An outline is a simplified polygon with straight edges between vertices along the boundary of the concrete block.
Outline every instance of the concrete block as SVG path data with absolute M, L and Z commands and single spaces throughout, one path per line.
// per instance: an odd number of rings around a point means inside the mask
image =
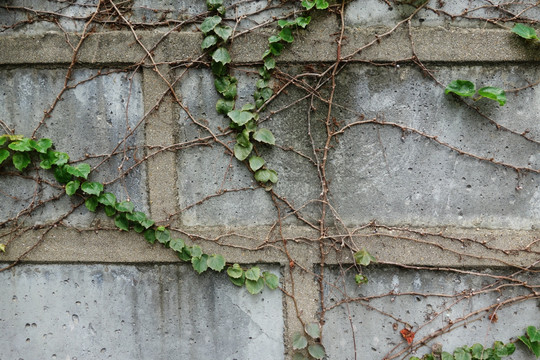
M 72 161 L 84 161 L 95 167 L 108 154 L 114 151 L 114 156 L 94 171 L 89 179 L 104 182 L 113 181 L 119 175 L 118 166 L 125 170 L 135 164 L 135 159 L 142 157 L 144 140 L 143 127 L 137 125 L 143 114 L 143 107 L 140 75 L 136 74 L 129 80 L 131 73 L 115 73 L 99 76 L 90 81 L 83 82 L 96 75 L 96 70 L 75 70 L 70 85 L 81 84 L 65 92 L 56 107 L 36 134 L 37 138 L 51 138 L 57 150 L 68 153 Z M 66 69 L 14 69 L 0 71 L 0 82 L 5 85 L 0 93 L 0 116 L 15 133 L 30 137 L 43 117 L 44 111 L 48 110 L 63 86 Z M 21 180 L 17 177 L 8 177 L 2 192 L 0 207 L 3 219 L 14 216 L 28 205 L 32 200 L 43 201 L 61 193 L 63 189 L 41 183 L 37 190 L 33 180 Z M 141 211 L 147 211 L 145 164 L 136 168 L 124 179 L 107 186 L 105 190 L 115 193 L 119 199 L 130 198 Z M 70 209 L 73 204 L 77 204 L 79 200 L 65 196 L 37 210 L 30 222 L 41 223 L 53 220 Z M 89 225 L 95 217 L 83 207 L 70 216 L 69 222 L 75 225 Z M 44 172 L 43 176 L 56 184 L 50 173 Z M 122 163 L 122 158 L 126 154 L 127 160 Z M 32 175 L 31 171 L 26 171 L 26 175 Z M 121 142 L 127 135 L 127 142 Z
M 537 326 L 534 319 L 538 318 L 537 300 L 533 299 L 498 308 L 487 312 L 479 310 L 494 304 L 502 304 L 509 299 L 530 294 L 529 290 L 492 278 L 488 277 L 448 272 L 409 270 L 390 267 L 369 267 L 363 270 L 370 283 L 359 286 L 354 283 L 354 274 L 351 270 L 343 275 L 339 269 L 327 270 L 326 306 L 331 306 L 346 298 L 352 298 L 358 300 L 343 304 L 326 313 L 326 321 L 323 327 L 323 343 L 330 359 L 382 359 L 406 349 L 408 345 L 399 332 L 407 326 L 412 326 L 411 331 L 416 332 L 414 341 L 418 341 L 438 330 L 454 323 L 453 330 L 433 340 L 429 339 L 416 353 L 404 356 L 407 352 L 398 357 L 407 359 L 414 355 L 420 357 L 436 343 L 442 344 L 443 350 L 452 353 L 455 348 L 476 343 L 491 347 L 494 341 L 509 342 L 524 334 L 526 327 L 532 324 Z M 525 347 L 516 342 L 517 351 L 509 359 L 524 359 L 530 357 Z M 483 269 L 484 274 L 499 275 L 508 275 L 512 272 Z M 534 274 L 527 274 L 522 280 L 531 281 L 531 285 L 538 282 Z M 492 322 L 487 318 L 495 310 L 498 321 Z M 457 320 L 477 311 L 479 312 L 461 322 Z M 354 337 L 356 341 L 357 358 L 354 353 Z M 484 290 L 482 294 L 473 293 Z
M 0 274 L 4 290 L 0 296 L 0 325 L 4 331 L 0 341 L 5 359 L 167 359 L 174 358 L 197 359 L 256 359 L 266 360 L 283 359 L 283 343 L 282 296 L 280 291 L 264 290 L 262 294 L 254 296 L 230 283 L 225 274 L 205 273 L 199 276 L 189 266 L 183 265 L 22 265 Z M 273 273 L 279 273 L 279 268 L 272 268 Z
M 520 2 L 513 3 L 497 1 L 489 4 L 481 0 L 459 0 L 445 1 L 429 0 L 426 5 L 411 22 L 415 26 L 435 27 L 439 26 L 450 27 L 486 27 L 495 26 L 481 19 L 498 20 L 509 19 L 518 14 L 523 19 L 540 20 L 540 10 L 528 3 Z M 391 27 L 411 15 L 415 8 L 404 1 L 391 1 L 390 7 L 384 1 L 372 0 L 355 0 L 347 4 L 345 12 L 346 26 L 387 26 Z
M 363 125 L 352 128 L 339 138 L 339 142 L 331 152 L 328 172 L 331 179 L 331 194 L 334 205 L 343 220 L 349 224 L 360 224 L 375 219 L 386 224 L 406 224 L 420 226 L 445 226 L 518 229 L 528 230 L 536 227 L 539 212 L 538 201 L 538 174 L 521 172 L 463 155 L 468 153 L 517 167 L 529 167 L 536 170 L 540 165 L 538 154 L 539 127 L 535 115 L 540 109 L 540 98 L 533 89 L 508 94 L 508 103 L 502 108 L 493 100 L 466 101 L 471 107 L 450 95 L 444 95 L 444 88 L 422 75 L 418 69 L 406 66 L 378 68 L 359 66 L 350 66 L 338 75 L 334 115 L 344 125 L 359 120 L 361 115 L 410 128 L 431 136 L 460 150 L 462 155 L 413 132 L 388 125 Z M 540 75 L 536 67 L 496 65 L 479 67 L 475 66 L 429 67 L 444 87 L 453 79 L 470 79 L 479 86 L 498 86 L 508 90 L 524 86 Z M 526 131 L 531 141 L 519 135 Z M 496 123 L 511 130 L 497 129 Z

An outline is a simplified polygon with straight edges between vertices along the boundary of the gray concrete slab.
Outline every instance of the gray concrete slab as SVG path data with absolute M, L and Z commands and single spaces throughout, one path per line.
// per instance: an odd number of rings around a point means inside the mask
M 283 359 L 283 343 L 282 296 L 279 290 L 271 291 L 267 289 L 260 295 L 254 296 L 230 283 L 225 274 L 195 274 L 188 265 L 149 265 L 145 266 L 111 265 L 22 265 L 0 274 L 4 290 L 0 296 L 0 313 L 2 358 L 11 359 L 169 359 L 174 358 L 197 359 L 256 359 L 266 360 Z M 272 272 L 279 274 L 279 268 L 273 268 Z
M 88 81 L 96 75 L 97 70 L 74 70 L 73 78 L 68 85 L 79 85 L 66 91 L 50 116 L 36 134 L 36 138 L 51 138 L 57 150 L 68 153 L 72 161 L 84 161 L 92 166 L 96 165 L 114 150 L 116 154 L 92 174 L 89 180 L 110 182 L 119 176 L 118 166 L 125 170 L 135 164 L 135 158 L 143 157 L 144 132 L 139 122 L 143 114 L 141 79 L 138 74 L 122 73 L 105 74 Z M 30 137 L 44 116 L 44 111 L 48 111 L 63 86 L 66 69 L 5 69 L 0 71 L 0 81 L 4 86 L 0 96 L 0 112 L 5 123 L 17 134 Z M 61 193 L 63 189 L 58 189 L 43 183 L 36 189 L 35 181 L 12 176 L 2 183 L 2 199 L 0 207 L 3 219 L 13 217 L 33 201 L 44 201 Z M 105 189 L 117 194 L 118 199 L 130 198 L 140 211 L 147 211 L 145 164 L 134 169 L 125 179 L 125 183 L 118 181 Z M 31 222 L 42 223 L 53 220 L 70 210 L 72 204 L 77 204 L 78 200 L 64 196 L 59 200 L 40 208 L 34 212 Z M 95 220 L 95 215 L 88 212 L 84 206 L 70 216 L 68 222 L 74 225 L 88 225 Z M 128 160 L 121 163 L 125 150 Z M 46 179 L 51 179 L 50 174 L 43 173 Z M 127 135 L 127 142 L 121 142 Z
M 354 283 L 354 271 L 347 271 L 343 277 L 339 269 L 327 270 L 327 282 L 325 296 L 329 307 L 346 298 L 353 298 L 359 301 L 343 304 L 326 313 L 326 320 L 323 329 L 323 343 L 330 359 L 382 359 L 398 353 L 408 346 L 399 331 L 407 327 L 416 333 L 413 346 L 418 347 L 420 340 L 432 333 L 453 323 L 452 330 L 433 341 L 429 339 L 418 351 L 405 357 L 406 352 L 397 358 L 408 358 L 413 355 L 420 356 L 428 351 L 435 342 L 443 345 L 443 350 L 452 353 L 455 348 L 476 343 L 491 347 L 494 341 L 509 342 L 524 334 L 526 327 L 537 322 L 538 316 L 537 299 L 521 302 L 495 309 L 498 304 L 503 304 L 509 299 L 530 294 L 529 290 L 499 282 L 494 278 L 447 272 L 408 270 L 389 267 L 370 267 L 363 269 L 370 283 L 359 286 Z M 526 359 L 531 356 L 523 345 L 516 344 L 517 350 L 515 354 L 505 359 Z M 489 312 L 482 311 L 460 322 L 459 318 L 496 304 Z M 538 280 L 533 273 L 522 279 L 536 285 Z M 483 269 L 486 274 L 499 275 L 510 274 L 506 272 Z M 493 324 L 487 317 L 496 310 L 498 321 Z M 484 293 L 473 295 L 475 291 L 488 290 Z M 354 350 L 354 339 L 356 339 L 356 358 Z

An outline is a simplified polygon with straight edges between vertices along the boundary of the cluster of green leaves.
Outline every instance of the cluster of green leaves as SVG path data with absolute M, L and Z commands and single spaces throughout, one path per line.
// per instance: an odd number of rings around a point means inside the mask
M 51 139 L 34 140 L 18 135 L 1 135 L 0 140 L 0 165 L 11 156 L 14 167 L 20 171 L 25 169 L 32 163 L 32 157 L 38 154 L 41 168 L 54 171 L 55 178 L 63 185 L 68 196 L 78 195 L 85 199 L 85 205 L 89 211 L 94 212 L 101 206 L 108 217 L 114 217 L 114 224 L 122 231 L 134 231 L 142 234 L 149 243 L 154 244 L 156 240 L 164 246 L 175 251 L 179 259 L 191 263 L 195 271 L 200 274 L 209 269 L 219 272 L 225 269 L 226 263 L 224 257 L 218 254 L 206 255 L 198 245 L 188 246 L 182 238 L 172 238 L 170 230 L 162 226 L 156 226 L 154 221 L 143 212 L 135 211 L 133 202 L 127 201 L 118 201 L 114 193 L 104 192 L 104 184 L 87 180 L 91 172 L 91 167 L 84 162 L 74 166 L 67 164 L 69 157 L 66 153 L 55 151 Z M 234 285 L 243 286 L 252 294 L 257 294 L 266 286 L 271 289 L 276 289 L 279 285 L 279 280 L 277 276 L 268 272 L 261 272 L 258 267 L 253 267 L 244 271 L 237 263 L 227 268 L 227 273 Z M 5 252 L 5 245 L 0 243 L 0 251 Z
M 364 249 L 361 249 L 354 254 L 354 257 L 356 264 L 363 266 L 368 266 L 371 262 L 376 263 L 376 258 Z M 368 277 L 362 274 L 356 274 L 355 276 L 355 280 L 356 284 L 360 285 L 369 283 L 368 282 Z
M 310 357 L 316 359 L 323 359 L 326 355 L 325 350 L 320 341 L 321 336 L 319 323 L 310 323 L 305 326 L 304 330 L 304 334 L 300 333 L 296 333 L 293 335 L 292 344 L 294 350 L 298 350 L 294 354 L 292 358 L 294 360 L 308 360 L 304 353 L 306 349 Z M 308 337 L 304 336 L 308 334 Z
M 512 28 L 512 32 L 516 34 L 525 39 L 531 40 L 535 40 L 539 41 L 540 40 L 538 37 L 534 28 L 530 27 L 520 23 L 518 23 Z
M 428 354 L 424 355 L 421 359 L 417 357 L 411 357 L 410 360 L 434 360 L 438 359 L 445 360 L 499 360 L 514 353 L 515 349 L 515 345 L 512 343 L 504 344 L 500 341 L 496 341 L 491 348 L 485 348 L 480 344 L 475 344 L 470 347 L 466 346 L 460 347 L 454 350 L 453 354 L 446 352 Z
M 245 285 L 247 290 L 252 294 L 256 294 L 263 290 L 265 285 L 272 290 L 276 289 L 279 285 L 279 280 L 276 275 L 265 271 L 261 273 L 260 269 L 255 266 L 245 270 L 238 264 L 234 264 L 227 268 L 227 274 L 231 282 L 235 285 L 240 287 Z
M 518 336 L 519 340 L 523 342 L 534 354 L 536 358 L 540 357 L 540 330 L 538 329 L 534 326 L 529 326 L 526 330 L 526 335 L 524 336 Z
M 223 0 L 207 0 L 207 7 L 209 11 L 216 14 L 206 18 L 199 27 L 205 36 L 201 45 L 202 49 L 211 52 L 211 68 L 215 78 L 214 82 L 216 90 L 223 96 L 216 102 L 216 112 L 225 115 L 231 120 L 230 128 L 237 132 L 236 143 L 234 147 L 234 155 L 240 161 L 247 160 L 256 180 L 265 185 L 269 183 L 276 183 L 278 179 L 277 172 L 266 167 L 264 159 L 256 155 L 252 155 L 254 147 L 253 142 L 275 145 L 275 138 L 270 130 L 264 128 L 258 129 L 257 124 L 259 115 L 254 104 L 245 104 L 240 110 L 236 109 L 237 85 L 237 78 L 229 74 L 228 64 L 232 61 L 230 55 L 225 45 L 233 33 L 231 27 L 222 24 L 222 16 L 226 13 L 223 4 Z M 257 87 L 263 86 L 264 99 L 268 100 L 272 95 L 271 89 L 258 83 Z
M 504 106 L 507 100 L 505 92 L 502 88 L 494 87 L 489 86 L 478 89 L 478 95 L 475 86 L 475 84 L 470 81 L 466 80 L 454 80 L 449 83 L 445 90 L 445 94 L 452 93 L 464 97 L 471 97 L 475 100 L 482 98 L 486 98 L 497 101 L 499 105 Z M 477 94 L 477 97 L 473 97 Z

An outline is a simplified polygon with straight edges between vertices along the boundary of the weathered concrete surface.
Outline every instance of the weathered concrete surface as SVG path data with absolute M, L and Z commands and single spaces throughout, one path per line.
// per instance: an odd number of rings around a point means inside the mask
M 462 155 L 421 136 L 390 126 L 368 124 L 351 129 L 341 137 L 331 156 L 329 174 L 333 180 L 331 189 L 336 208 L 343 221 L 350 224 L 368 222 L 373 219 L 386 223 L 423 226 L 456 225 L 463 227 L 499 228 L 529 230 L 538 227 L 539 203 L 538 174 L 522 174 L 518 177 L 514 170 Z M 359 120 L 359 115 L 416 129 L 456 148 L 460 151 L 518 167 L 529 167 L 535 170 L 540 166 L 538 138 L 540 129 L 536 117 L 540 107 L 540 98 L 534 90 L 521 91 L 517 97 L 509 93 L 507 103 L 503 108 L 491 100 L 481 99 L 474 105 L 495 122 L 515 132 L 500 130 L 487 119 L 451 96 L 444 94 L 444 90 L 412 68 L 374 68 L 350 66 L 338 76 L 336 102 L 344 107 L 335 112 L 346 124 Z M 432 66 L 432 70 L 443 85 L 454 79 L 471 79 L 478 87 L 494 85 L 509 89 L 521 87 L 540 78 L 536 67 L 493 66 L 473 67 L 466 66 L 438 67 Z M 531 142 L 519 136 L 527 130 Z
M 95 77 L 92 81 L 87 81 L 98 74 L 93 70 L 75 70 L 72 79 L 67 85 L 75 87 L 66 91 L 45 123 L 35 135 L 39 138 L 50 138 L 58 151 L 67 152 L 72 161 L 83 161 L 95 166 L 114 151 L 115 155 L 98 168 L 88 179 L 105 183 L 115 180 L 119 174 L 118 167 L 121 166 L 124 171 L 135 164 L 134 157 L 142 157 L 142 148 L 132 148 L 144 143 L 143 128 L 139 127 L 139 121 L 143 114 L 143 105 L 140 75 L 136 74 L 129 80 L 131 74 L 114 72 Z M 0 106 L 3 120 L 15 133 L 30 137 L 44 116 L 44 111 L 48 111 L 57 95 L 63 87 L 66 69 L 2 69 L 0 73 L 0 82 L 4 85 L 0 94 Z M 36 202 L 52 198 L 63 191 L 43 183 L 36 189 L 34 180 L 21 180 L 17 177 L 9 178 L 2 182 L 2 192 L 6 195 L 0 205 L 2 217 L 13 217 L 31 203 L 33 198 Z M 108 191 L 115 192 L 120 199 L 131 199 L 139 210 L 147 211 L 147 201 L 145 171 L 145 164 L 140 164 L 125 179 L 125 186 L 118 182 L 107 187 Z M 79 204 L 79 199 L 62 198 L 34 211 L 32 222 L 39 223 L 49 222 L 56 219 L 74 204 Z M 96 219 L 95 215 L 88 212 L 84 206 L 74 211 L 68 222 L 75 225 L 88 225 Z M 86 159 L 87 154 L 95 155 L 95 159 Z M 127 161 L 121 162 L 125 150 Z M 49 173 L 44 175 L 46 179 L 52 178 Z
M 2 329 L 2 358 L 8 359 L 170 359 L 173 355 L 178 358 L 193 359 L 215 358 L 232 360 L 251 359 L 271 360 L 283 358 L 284 349 L 283 344 L 282 296 L 280 291 L 267 290 L 255 297 L 244 290 L 231 285 L 225 275 L 205 274 L 194 277 L 191 269 L 186 266 L 164 265 L 131 266 L 127 265 L 22 265 L 0 274 L 3 289 L 0 298 L 0 325 Z M 273 272 L 279 274 L 279 268 L 273 268 Z
M 435 343 L 443 344 L 443 350 L 452 353 L 455 348 L 466 345 L 471 346 L 475 343 L 480 343 L 487 347 L 491 347 L 494 341 L 509 342 L 524 334 L 526 328 L 538 318 L 538 301 L 518 302 L 509 306 L 502 306 L 495 311 L 498 319 L 494 324 L 487 318 L 495 309 L 488 312 L 479 310 L 497 304 L 503 304 L 509 299 L 529 294 L 530 292 L 510 285 L 506 288 L 494 278 L 455 273 L 398 269 L 391 267 L 368 267 L 362 272 L 369 277 L 369 283 L 359 286 L 354 283 L 354 273 L 350 271 L 342 277 L 339 269 L 328 270 L 325 296 L 328 306 L 336 305 L 344 296 L 367 299 L 341 305 L 326 313 L 326 320 L 323 330 L 323 340 L 329 359 L 355 359 L 353 341 L 354 337 L 358 359 L 382 359 L 391 350 L 393 355 L 406 348 L 407 344 L 398 331 L 408 326 L 416 334 L 414 340 L 419 341 L 425 336 L 454 322 L 456 328 L 434 341 L 430 341 L 414 355 L 421 357 Z M 522 344 L 516 343 L 517 351 L 509 359 L 527 359 L 532 356 Z M 506 273 L 482 269 L 485 274 L 502 275 Z M 525 280 L 537 284 L 536 275 L 530 274 Z M 476 311 L 480 311 L 463 322 L 458 322 L 462 317 Z M 484 294 L 473 296 L 473 292 L 485 290 Z

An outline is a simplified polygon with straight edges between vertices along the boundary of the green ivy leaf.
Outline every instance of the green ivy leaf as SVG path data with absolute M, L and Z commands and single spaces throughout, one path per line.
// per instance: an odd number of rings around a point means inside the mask
M 98 197 L 92 196 L 85 200 L 85 205 L 89 211 L 94 212 L 95 212 L 99 204 L 97 198 Z
M 272 57 L 268 57 L 264 59 L 264 67 L 268 70 L 274 69 L 276 65 L 276 62 L 274 58 Z
M 128 201 L 123 201 L 115 204 L 116 211 L 117 210 L 121 212 L 129 212 L 129 213 L 133 212 L 134 208 L 134 204 L 132 202 Z
M 215 76 L 219 77 L 223 76 L 227 74 L 227 68 L 224 64 L 217 62 L 212 62 L 211 64 L 211 68 L 212 72 Z
M 148 229 L 144 232 L 144 236 L 146 240 L 147 241 L 152 244 L 154 244 L 156 239 L 155 232 L 155 230 L 153 229 Z
M 265 80 L 269 80 L 271 76 L 271 75 L 266 68 L 262 67 L 259 70 L 259 75 Z
M 190 252 L 191 256 L 196 258 L 200 258 L 203 254 L 202 250 L 199 245 L 195 245 L 191 247 Z
M 320 325 L 317 323 L 310 323 L 305 325 L 305 331 L 311 338 L 316 339 L 320 338 Z
M 311 9 L 315 6 L 315 2 L 310 0 L 303 0 L 301 4 L 306 10 L 310 10 Z
M 246 279 L 245 282 L 246 290 L 253 295 L 260 293 L 263 290 L 264 286 L 264 282 L 262 278 L 257 279 L 259 280 L 252 280 Z
M 66 194 L 70 196 L 76 193 L 80 185 L 80 183 L 78 180 L 74 180 L 69 182 L 68 182 L 65 187 Z
M 169 247 L 174 250 L 178 252 L 181 252 L 185 246 L 185 243 L 183 239 L 178 238 L 176 239 L 172 239 L 169 243 Z
M 244 273 L 243 269 L 241 268 L 239 264 L 236 263 L 232 265 L 234 266 L 229 266 L 227 270 L 227 273 L 229 277 L 233 278 L 238 279 L 242 277 Z
M 52 146 L 52 142 L 50 139 L 44 138 L 39 140 L 35 143 L 34 148 L 37 152 L 41 153 L 46 154 L 48 149 Z
M 220 272 L 225 266 L 225 260 L 223 256 L 218 254 L 215 254 L 210 256 L 209 255 L 207 263 L 209 268 L 217 272 Z
M 498 102 L 500 106 L 504 106 L 507 100 L 505 92 L 503 89 L 496 87 L 484 87 L 480 89 L 479 88 L 478 93 L 480 96 L 494 100 Z
M 164 231 L 156 230 L 155 233 L 156 238 L 160 243 L 165 244 L 169 243 L 170 239 L 170 231 L 167 229 L 162 230 Z
M 207 17 L 202 23 L 200 27 L 201 31 L 205 34 L 206 34 L 211 31 L 220 23 L 221 23 L 222 19 L 220 16 L 215 15 L 211 17 Z
M 254 118 L 254 114 L 252 112 L 246 111 L 235 110 L 231 111 L 227 114 L 230 119 L 236 124 L 241 126 L 245 124 L 249 121 Z
M 190 263 L 192 258 L 191 255 L 191 248 L 187 246 L 185 246 L 182 250 L 182 251 L 177 253 L 178 257 L 180 260 L 188 262 L 189 261 Z
M 362 249 L 354 254 L 354 258 L 357 264 L 364 266 L 368 266 L 371 262 L 376 262 L 376 258 L 374 257 L 370 254 L 364 249 Z
M 516 23 L 512 29 L 512 32 L 518 35 L 523 38 L 528 39 L 534 39 L 538 40 L 539 39 L 534 28 L 525 25 L 520 23 L 517 24 Z
M 107 192 L 100 195 L 99 195 L 97 199 L 99 203 L 100 203 L 106 206 L 110 206 L 114 207 L 116 203 L 116 196 L 112 193 Z
M 454 93 L 460 96 L 467 97 L 472 97 L 475 93 L 475 86 L 471 81 L 465 80 L 452 80 L 448 85 L 445 90 L 445 94 L 452 93 Z
M 281 37 L 276 35 L 275 35 L 268 37 L 268 42 L 271 44 L 275 43 L 279 43 L 281 41 Z
M 273 90 L 270 88 L 269 87 L 261 89 L 260 94 L 263 99 L 265 102 L 269 100 L 272 96 L 273 94 Z
M 34 140 L 27 138 L 20 139 L 22 140 L 11 142 L 8 146 L 9 148 L 16 151 L 23 152 L 32 151 L 37 143 Z
M 126 213 L 126 218 L 131 221 L 141 224 L 147 220 L 146 214 L 142 212 L 138 211 L 136 212 L 130 213 Z
M 145 229 L 142 225 L 138 224 L 134 224 L 133 226 L 133 230 L 138 233 L 142 233 Z
M 110 217 L 114 216 L 116 213 L 117 212 L 115 207 L 113 206 L 105 206 L 105 209 L 104 209 L 107 216 Z
M 322 359 L 326 356 L 325 351 L 323 346 L 319 344 L 313 344 L 315 345 L 310 345 L 308 348 L 308 352 L 313 358 L 318 359 Z
M 62 165 L 66 164 L 69 160 L 69 155 L 66 153 L 60 152 L 56 152 L 56 151 L 54 152 L 55 158 L 53 165 L 61 166 Z
M 0 149 L 0 164 L 10 156 L 10 152 L 8 150 L 4 149 Z
M 234 154 L 236 158 L 240 161 L 242 161 L 246 159 L 250 154 L 253 148 L 253 146 L 250 142 L 248 147 L 243 146 L 238 143 L 237 142 L 234 146 Z
M 299 333 L 295 333 L 293 336 L 293 349 L 298 350 L 300 350 L 306 348 L 308 343 L 306 337 Z
M 536 327 L 532 326 L 528 326 L 526 332 L 527 330 L 527 334 L 532 342 L 540 342 L 540 332 Z
M 226 48 L 220 47 L 214 51 L 212 55 L 212 59 L 216 62 L 220 63 L 224 65 L 231 62 L 231 58 L 229 53 Z
M 95 195 L 98 196 L 103 190 L 103 186 L 101 183 L 95 182 L 83 182 L 81 186 L 81 190 L 86 193 L 91 195 Z
M 362 284 L 366 284 L 368 283 L 368 279 L 367 276 L 360 274 L 356 274 L 355 276 L 355 280 L 356 284 L 360 285 Z
M 246 129 L 244 129 L 241 133 L 237 134 L 236 139 L 238 144 L 244 147 L 248 148 L 250 143 L 249 138 L 249 131 Z
M 206 3 L 207 5 L 207 9 L 210 11 L 216 10 L 223 5 L 223 0 L 207 0 Z
M 208 267 L 207 261 L 208 259 L 208 255 L 204 254 L 203 253 L 201 257 L 193 257 L 191 260 L 193 269 L 199 274 L 200 274 L 206 271 Z
M 308 360 L 302 353 L 298 352 L 294 353 L 294 354 L 292 358 L 292 360 Z
M 7 141 L 8 140 L 8 136 L 6 135 L 1 135 L 0 138 L 0 146 L 4 145 Z
M 285 27 L 287 28 L 284 28 L 280 31 L 279 36 L 282 40 L 286 42 L 291 43 L 295 40 L 294 39 L 292 35 L 292 31 L 291 28 Z
M 273 183 L 277 183 L 278 179 L 277 173 L 273 170 L 267 169 L 261 169 L 257 171 L 256 171 L 254 175 L 254 178 L 258 181 L 264 184 L 265 183 L 269 181 Z
M 85 178 L 86 180 L 91 170 L 90 166 L 88 164 L 82 163 L 74 167 L 67 165 L 66 167 L 66 171 L 70 174 L 74 176 Z
M 472 358 L 471 354 L 467 352 L 464 348 L 457 348 L 453 353 L 454 359 L 457 360 L 472 360 Z
M 276 275 L 266 271 L 262 273 L 264 282 L 269 289 L 274 290 L 279 287 L 279 279 L 277 275 Z
M 52 150 L 48 149 L 45 153 L 40 153 L 40 159 L 42 160 L 40 163 L 40 167 L 44 169 L 51 169 L 52 165 L 54 165 L 57 159 L 56 152 Z
M 233 110 L 235 105 L 235 101 L 233 100 L 220 99 L 217 101 L 216 106 L 216 111 L 221 114 L 226 115 Z
M 275 145 L 275 138 L 271 131 L 267 129 L 263 128 L 258 130 L 253 134 L 253 139 L 260 142 L 266 143 L 271 145 Z
M 454 359 L 453 355 L 447 352 L 442 352 L 441 356 L 441 360 L 454 360 Z
M 216 44 L 217 42 L 217 37 L 213 35 L 208 35 L 210 36 L 205 37 L 202 42 L 201 44 L 201 48 L 204 50 L 209 48 Z
M 484 348 L 481 344 L 475 343 L 471 348 L 471 355 L 474 357 L 472 358 L 480 359 L 484 352 Z
M 284 45 L 278 42 L 274 42 L 276 43 L 270 43 L 269 48 L 272 54 L 276 56 L 279 56 L 284 47 Z
M 325 0 L 315 0 L 316 8 L 319 10 L 323 10 L 328 8 L 329 7 L 329 3 Z
M 21 171 L 25 169 L 31 162 L 31 159 L 29 153 L 25 152 L 15 152 L 12 157 L 12 160 L 13 164 L 17 170 Z
M 294 21 L 290 21 L 282 19 L 280 20 L 278 20 L 278 26 L 280 26 L 282 28 L 290 26 L 296 25 L 296 22 Z
M 219 37 L 223 39 L 223 41 L 227 41 L 232 34 L 232 28 L 228 26 L 216 26 L 214 29 L 214 31 Z
M 311 20 L 311 16 L 306 16 L 308 17 L 298 17 L 296 20 L 296 24 L 301 27 L 304 28 L 309 24 Z
M 248 280 L 257 281 L 260 277 L 260 269 L 257 267 L 252 267 L 245 272 L 245 275 Z
M 115 220 L 114 221 L 116 226 L 120 229 L 125 231 L 129 231 L 129 221 L 126 217 L 124 213 L 119 213 L 115 218 Z
M 234 278 L 229 275 L 229 280 L 235 285 L 241 287 L 245 285 L 245 281 L 246 281 L 243 271 L 241 275 L 241 276 L 237 278 Z
M 67 172 L 66 167 L 69 165 L 62 165 L 64 166 L 59 166 L 55 168 L 54 173 L 54 175 L 57 181 L 62 184 L 66 184 L 70 181 L 72 180 L 72 175 Z
M 250 157 L 249 162 L 250 167 L 253 171 L 257 171 L 258 170 L 264 165 L 265 161 L 263 158 L 259 157 L 254 155 Z

